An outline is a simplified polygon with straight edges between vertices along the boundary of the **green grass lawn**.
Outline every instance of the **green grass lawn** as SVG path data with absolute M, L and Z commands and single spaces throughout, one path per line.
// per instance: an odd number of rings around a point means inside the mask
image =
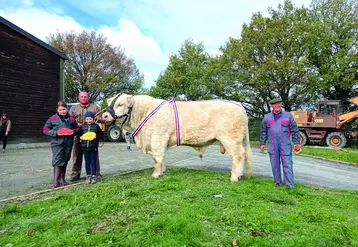
M 350 163 L 354 165 L 358 165 L 358 149 L 352 148 L 345 148 L 340 150 L 336 150 L 322 147 L 315 147 L 306 146 L 302 147 L 302 152 L 298 155 L 302 154 L 303 155 L 308 155 L 323 158 L 334 160 L 342 161 Z
M 229 182 L 230 174 L 169 167 L 166 176 L 158 179 L 151 178 L 152 169 L 145 170 L 111 178 L 107 178 L 94 185 L 80 185 L 40 195 L 28 201 L 12 201 L 2 205 L 0 209 L 0 246 L 166 246 L 232 246 L 232 240 L 236 239 L 238 246 L 347 246 L 358 246 L 358 191 L 340 191 L 311 187 L 298 184 L 293 192 L 284 187 L 275 188 L 271 179 L 254 178 L 246 179 L 234 184 Z
M 297 154 L 299 155 L 306 155 L 321 158 L 329 159 L 339 161 L 347 162 L 353 165 L 357 165 L 358 167 L 358 148 L 353 147 L 351 148 L 344 148 L 340 150 L 337 150 L 326 147 L 314 146 L 316 147 L 310 146 L 303 146 L 301 153 Z M 254 147 L 259 147 L 260 143 L 257 141 L 251 141 L 250 144 Z

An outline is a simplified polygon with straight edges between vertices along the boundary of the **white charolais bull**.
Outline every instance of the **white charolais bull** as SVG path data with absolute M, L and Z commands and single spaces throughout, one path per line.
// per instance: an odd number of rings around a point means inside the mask
M 154 171 L 152 176 L 156 178 L 163 175 L 165 168 L 163 162 L 166 150 L 179 144 L 193 147 L 200 152 L 201 157 L 205 148 L 217 141 L 221 142 L 220 150 L 223 154 L 226 150 L 232 159 L 231 181 L 236 182 L 244 175 L 248 177 L 252 175 L 252 155 L 251 148 L 249 144 L 248 123 L 248 118 L 245 110 L 240 103 L 229 101 L 218 100 L 198 101 L 166 101 L 143 95 L 134 96 L 126 94 L 122 94 L 112 98 L 108 108 L 103 114 L 102 117 L 107 123 L 116 120 L 116 123 L 123 124 L 123 128 L 134 134 L 135 144 L 145 153 L 152 153 L 154 160 Z M 143 125 L 144 119 L 148 120 Z M 154 109 L 154 115 L 150 116 Z M 142 128 L 138 128 L 141 124 Z

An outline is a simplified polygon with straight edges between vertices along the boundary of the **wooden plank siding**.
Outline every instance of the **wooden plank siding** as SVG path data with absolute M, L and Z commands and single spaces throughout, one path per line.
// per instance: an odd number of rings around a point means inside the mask
M 42 132 L 42 128 L 48 117 L 56 112 L 56 104 L 61 98 L 61 84 L 60 79 L 61 58 L 57 55 L 42 46 L 5 25 L 0 22 L 0 111 L 5 111 L 12 122 L 11 132 L 8 139 L 9 143 L 32 142 L 40 142 L 50 140 Z

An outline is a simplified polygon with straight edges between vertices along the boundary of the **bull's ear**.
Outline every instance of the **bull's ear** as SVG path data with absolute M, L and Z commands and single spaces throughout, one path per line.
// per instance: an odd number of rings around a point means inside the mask
M 133 107 L 134 103 L 134 100 L 133 95 L 128 95 L 127 98 L 127 103 L 128 107 Z

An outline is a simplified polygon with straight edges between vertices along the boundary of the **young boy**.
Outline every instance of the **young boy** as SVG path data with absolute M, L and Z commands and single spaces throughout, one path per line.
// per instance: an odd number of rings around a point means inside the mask
M 99 126 L 95 123 L 94 118 L 94 112 L 86 112 L 84 116 L 85 123 L 83 124 L 79 133 L 80 137 L 80 145 L 84 155 L 85 161 L 85 166 L 87 177 L 86 182 L 92 184 L 96 183 L 96 154 L 98 150 L 98 146 L 99 140 L 103 133 Z M 91 132 L 91 134 L 85 134 Z

